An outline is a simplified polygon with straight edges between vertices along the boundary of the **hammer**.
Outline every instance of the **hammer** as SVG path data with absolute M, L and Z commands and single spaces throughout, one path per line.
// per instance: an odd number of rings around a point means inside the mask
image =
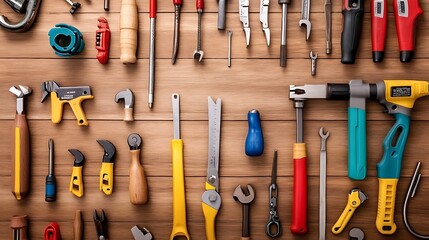
M 117 93 L 115 97 L 115 102 L 118 103 L 122 99 L 124 99 L 125 104 L 124 109 L 124 121 L 132 121 L 134 120 L 133 116 L 134 96 L 133 92 L 129 89 L 127 89 Z

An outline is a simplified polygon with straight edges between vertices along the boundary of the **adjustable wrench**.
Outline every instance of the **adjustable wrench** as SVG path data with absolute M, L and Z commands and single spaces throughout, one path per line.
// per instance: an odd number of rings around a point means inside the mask
M 320 179 L 319 202 L 319 240 L 325 240 L 326 230 L 326 176 L 327 160 L 326 141 L 330 134 L 328 130 L 325 134 L 323 131 L 323 127 L 319 129 L 319 134 L 321 138 L 320 161 Z
M 310 0 L 302 0 L 302 7 L 301 14 L 301 18 L 299 22 L 299 24 L 300 28 L 303 24 L 306 25 L 306 41 L 308 41 L 310 36 L 311 31 L 310 14 Z

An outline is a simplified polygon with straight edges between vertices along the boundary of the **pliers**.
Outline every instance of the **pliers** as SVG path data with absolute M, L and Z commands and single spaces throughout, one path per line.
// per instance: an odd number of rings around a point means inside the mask
M 262 24 L 263 31 L 265 35 L 267 43 L 267 46 L 270 46 L 270 31 L 268 23 L 269 4 L 269 0 L 260 0 L 260 20 Z
M 239 12 L 240 20 L 243 24 L 243 29 L 245 33 L 246 41 L 246 46 L 247 48 L 250 44 L 250 31 L 249 12 L 249 0 L 239 0 Z
M 93 218 L 96 230 L 98 240 L 106 240 L 108 239 L 107 228 L 107 218 L 106 218 L 104 210 L 102 210 L 100 217 L 98 215 L 96 210 L 94 208 L 93 217 Z

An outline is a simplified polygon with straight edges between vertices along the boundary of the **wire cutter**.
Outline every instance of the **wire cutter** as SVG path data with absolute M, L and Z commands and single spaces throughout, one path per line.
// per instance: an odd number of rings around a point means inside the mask
M 205 185 L 205 191 L 202 196 L 202 207 L 205 219 L 206 239 L 209 240 L 215 240 L 215 219 L 221 205 L 221 197 L 219 193 L 219 176 L 218 172 L 219 166 L 220 131 L 221 125 L 221 99 L 219 98 L 215 101 L 210 97 L 208 97 L 209 119 L 209 143 L 208 160 L 207 177 Z
M 245 33 L 246 41 L 246 46 L 247 48 L 250 44 L 250 31 L 249 12 L 249 0 L 239 0 L 239 12 L 240 20 L 243 24 L 243 29 Z
M 266 235 L 272 238 L 274 238 L 280 236 L 282 232 L 282 230 L 278 214 L 277 213 L 277 207 L 278 187 L 276 182 L 277 174 L 277 150 L 275 150 L 274 155 L 272 170 L 271 183 L 269 187 L 269 204 L 270 202 L 269 218 L 266 227 Z M 275 232 L 272 231 L 275 230 Z
M 268 22 L 269 4 L 269 0 L 260 0 L 260 21 L 262 24 L 263 31 L 265 35 L 267 43 L 267 46 L 270 46 L 270 31 Z
M 93 218 L 96 230 L 98 240 L 106 240 L 108 239 L 107 228 L 107 218 L 106 218 L 104 210 L 101 211 L 101 214 L 99 218 L 97 211 L 94 208 L 93 217 Z

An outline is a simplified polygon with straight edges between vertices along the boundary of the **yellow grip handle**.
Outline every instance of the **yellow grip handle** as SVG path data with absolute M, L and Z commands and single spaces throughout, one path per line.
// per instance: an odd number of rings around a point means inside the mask
M 100 191 L 104 192 L 106 195 L 110 195 L 112 193 L 113 189 L 113 171 L 114 163 L 107 163 L 103 162 L 102 165 L 102 167 L 100 171 Z
M 29 192 L 30 184 L 30 139 L 28 126 L 25 114 L 16 114 L 15 117 L 14 140 L 13 156 L 13 160 L 12 181 L 11 190 L 16 199 L 20 200 L 26 196 Z
M 335 234 L 340 234 L 344 229 L 347 225 L 356 209 L 357 208 L 353 207 L 348 203 L 337 221 L 332 228 L 332 232 Z
M 186 215 L 186 207 L 184 175 L 183 158 L 183 141 L 180 139 L 173 139 L 171 143 L 172 151 L 172 157 L 173 179 L 173 227 L 172 232 L 170 236 L 170 240 L 172 240 L 176 237 L 181 236 L 185 237 L 189 240 L 190 238 L 187 230 Z
M 58 97 L 57 93 L 55 92 L 51 92 L 50 97 L 51 95 L 51 119 L 53 123 L 57 123 L 56 124 L 61 122 L 63 113 L 63 106 L 65 102 L 66 101 L 61 101 Z
M 215 234 L 215 221 L 218 210 L 204 203 L 202 203 L 203 215 L 204 213 L 205 221 L 205 226 L 206 236 L 206 240 L 214 240 L 216 239 Z
M 377 230 L 382 234 L 389 235 L 395 233 L 397 227 L 394 221 L 394 213 L 395 207 L 396 191 L 398 179 L 385 179 L 379 178 L 379 180 L 378 210 L 377 212 L 376 225 Z
M 74 166 L 72 172 L 72 174 L 70 184 L 69 191 L 78 197 L 82 197 L 84 193 L 83 190 L 83 184 L 82 173 L 83 167 L 81 166 Z
M 81 106 L 82 101 L 86 100 L 87 99 L 91 99 L 95 98 L 91 95 L 87 95 L 81 96 L 71 100 L 60 100 L 58 97 L 56 92 L 51 92 L 51 100 L 52 122 L 55 123 L 60 123 L 62 119 L 63 111 L 63 105 L 66 103 L 70 104 L 71 107 L 74 114 L 78 121 L 78 125 L 81 126 L 87 126 L 89 125 L 84 113 L 84 112 Z

